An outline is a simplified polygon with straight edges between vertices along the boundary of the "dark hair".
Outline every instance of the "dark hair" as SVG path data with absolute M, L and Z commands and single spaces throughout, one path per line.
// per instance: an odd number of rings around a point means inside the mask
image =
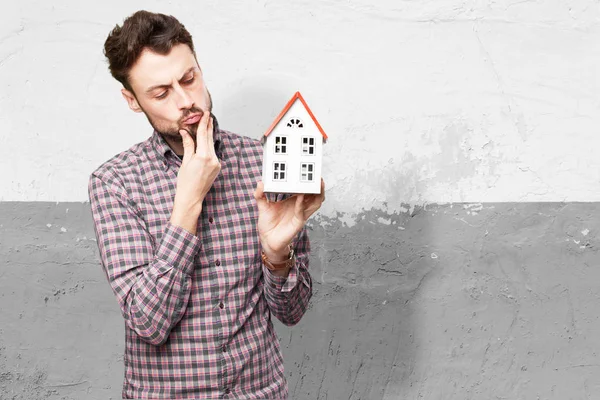
M 109 69 L 113 77 L 120 82 L 127 89 L 132 91 L 129 81 L 129 73 L 132 67 L 138 59 L 144 49 L 148 49 L 158 54 L 165 55 L 169 53 L 173 46 L 186 43 L 194 54 L 194 49 L 191 35 L 175 17 L 157 13 L 140 10 L 125 19 L 122 26 L 116 25 L 107 38 L 104 45 L 104 54 L 107 58 L 109 63 Z

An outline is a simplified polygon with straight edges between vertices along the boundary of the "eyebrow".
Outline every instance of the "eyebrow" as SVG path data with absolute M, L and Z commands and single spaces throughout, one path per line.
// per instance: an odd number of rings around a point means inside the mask
M 161 84 L 157 85 L 154 85 L 147 89 L 146 92 L 148 94 L 153 91 L 160 88 L 169 88 L 173 85 L 169 84 Z M 185 71 L 183 75 L 179 80 L 180 81 L 188 74 L 194 70 L 195 70 L 195 67 L 192 67 Z

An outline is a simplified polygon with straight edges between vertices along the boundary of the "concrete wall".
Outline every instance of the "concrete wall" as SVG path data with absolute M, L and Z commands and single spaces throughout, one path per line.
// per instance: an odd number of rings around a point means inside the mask
M 277 327 L 282 343 L 292 399 L 347 399 L 589 399 L 600 398 L 598 342 L 599 272 L 597 267 L 600 160 L 597 156 L 600 96 L 600 4 L 593 0 L 485 3 L 465 0 L 413 2 L 367 1 L 225 2 L 76 2 L 25 1 L 1 8 L 0 24 L 0 399 L 119 399 L 122 379 L 123 320 L 98 262 L 86 193 L 88 174 L 105 159 L 150 135 L 146 119 L 129 111 L 103 61 L 102 44 L 111 27 L 139 8 L 175 14 L 192 32 L 222 128 L 258 138 L 296 90 L 301 91 L 331 139 L 325 148 L 324 174 L 328 187 L 326 204 L 310 223 L 315 294 L 307 316 L 295 328 Z

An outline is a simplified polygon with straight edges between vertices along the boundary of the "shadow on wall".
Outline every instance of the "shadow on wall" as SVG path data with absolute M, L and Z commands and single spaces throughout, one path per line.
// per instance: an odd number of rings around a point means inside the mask
M 221 128 L 243 136 L 259 139 L 296 91 L 297 89 L 290 86 L 287 90 L 283 88 L 289 84 L 281 83 L 277 80 L 267 80 L 267 78 L 256 78 L 251 83 L 239 82 L 239 88 L 231 95 L 224 99 L 213 98 L 215 114 L 219 119 Z

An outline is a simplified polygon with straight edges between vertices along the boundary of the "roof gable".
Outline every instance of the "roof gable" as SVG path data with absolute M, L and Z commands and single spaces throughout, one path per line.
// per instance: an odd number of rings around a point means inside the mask
M 300 101 L 306 110 L 325 140 L 327 140 L 328 137 L 317 120 L 304 99 L 300 93 L 301 92 L 296 92 L 289 101 L 273 122 L 264 135 L 264 137 L 267 137 L 287 112 L 289 110 L 296 100 L 300 100 Z

